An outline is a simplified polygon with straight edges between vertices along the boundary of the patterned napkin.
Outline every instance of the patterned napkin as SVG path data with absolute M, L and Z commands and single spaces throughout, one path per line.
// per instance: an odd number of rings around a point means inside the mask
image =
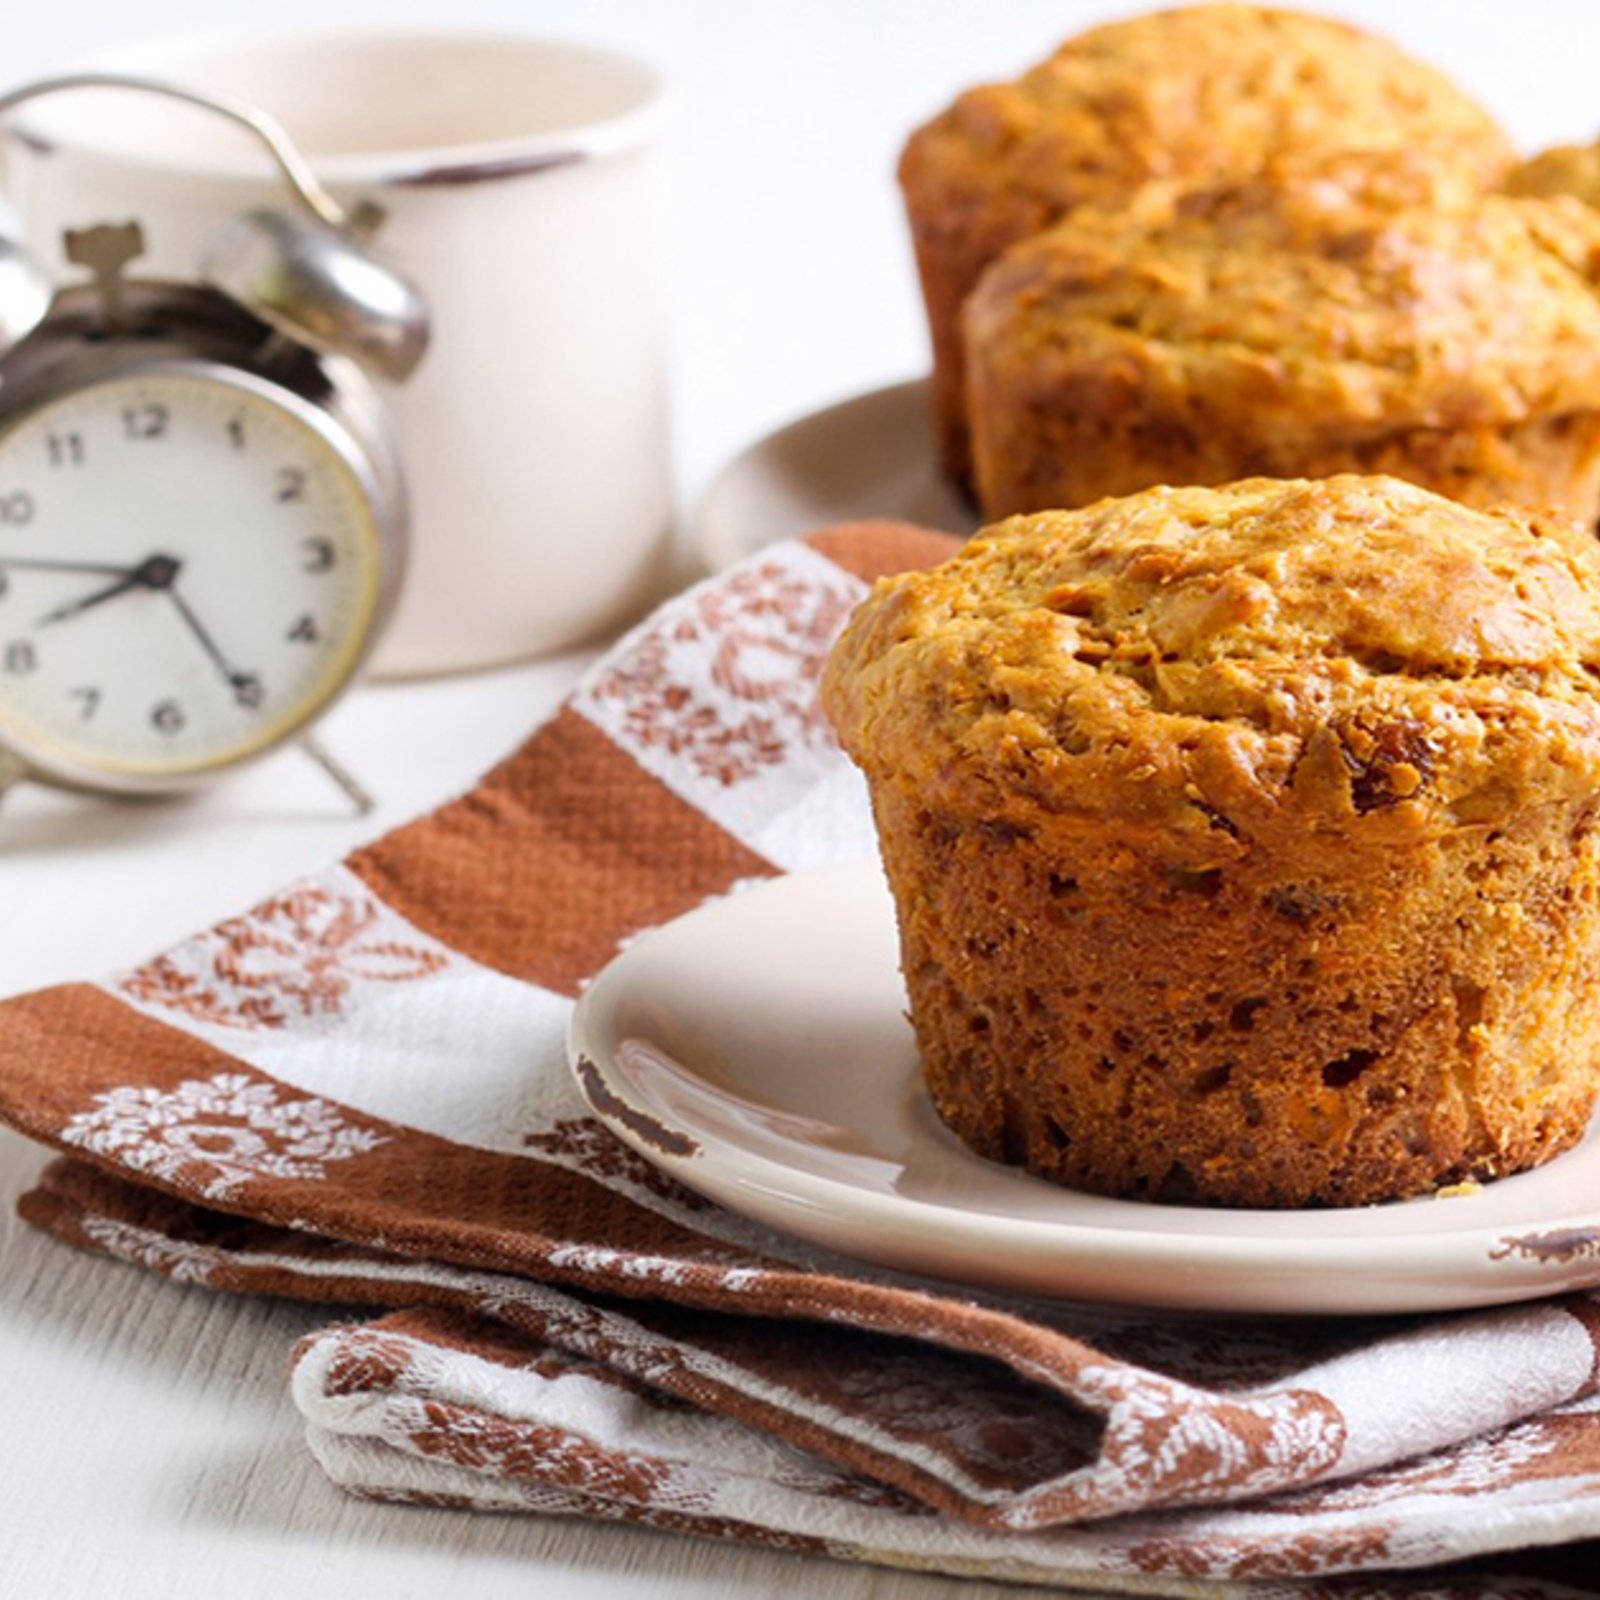
M 668 605 L 603 661 L 556 717 L 466 796 L 131 972 L 0 1004 L 0 1117 L 65 1152 L 21 1203 L 25 1216 L 63 1239 L 193 1284 L 383 1310 L 304 1341 L 292 1377 L 311 1448 L 333 1481 L 363 1496 L 480 1508 L 581 1514 L 900 1566 L 1104 1591 L 1258 1597 L 1570 1593 L 1599 1568 L 1600 1484 L 1600 1305 L 1583 1295 L 1454 1318 L 1306 1322 L 1155 1320 L 967 1293 L 829 1256 L 733 1216 L 658 1175 L 594 1122 L 564 1065 L 563 1033 L 573 996 L 621 945 L 652 925 L 769 876 L 870 853 L 873 843 L 861 786 L 833 745 L 813 692 L 830 641 L 873 575 L 937 559 L 951 542 L 904 525 L 867 523 L 771 549 Z

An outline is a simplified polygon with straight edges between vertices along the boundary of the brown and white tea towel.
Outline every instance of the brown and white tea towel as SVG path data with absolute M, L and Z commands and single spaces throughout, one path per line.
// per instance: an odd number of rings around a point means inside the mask
M 658 1175 L 594 1122 L 565 1067 L 563 1035 L 573 996 L 619 947 L 652 925 L 773 874 L 868 854 L 874 847 L 863 793 L 821 718 L 814 685 L 830 641 L 871 576 L 941 557 L 950 541 L 896 524 L 844 527 L 770 550 L 669 604 L 603 661 L 556 717 L 466 796 L 133 971 L 0 1004 L 0 1117 L 64 1152 L 21 1208 L 57 1236 L 189 1283 L 382 1310 L 305 1341 L 292 1380 L 312 1448 L 332 1479 L 359 1494 L 481 1508 L 576 1513 L 942 1572 L 1152 1594 L 1452 1596 L 1584 1592 L 1600 1569 L 1600 1520 L 1600 1304 L 1583 1295 L 1456 1318 L 1305 1322 L 1151 1320 L 973 1294 L 831 1257 L 731 1215 Z

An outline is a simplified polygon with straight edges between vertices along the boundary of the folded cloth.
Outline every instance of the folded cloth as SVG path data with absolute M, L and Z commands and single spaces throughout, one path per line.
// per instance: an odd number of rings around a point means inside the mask
M 1197 1595 L 1540 1594 L 1599 1575 L 1600 1455 L 1600 1304 L 1583 1294 L 1469 1316 L 1300 1322 L 1155 1319 L 969 1292 L 836 1258 L 724 1211 L 657 1173 L 592 1119 L 564 1061 L 563 1033 L 573 997 L 615 951 L 648 927 L 761 879 L 872 852 L 867 802 L 820 716 L 814 685 L 830 641 L 871 577 L 947 554 L 948 539 L 896 524 L 859 524 L 770 549 L 667 605 L 604 659 L 555 718 L 467 795 L 133 971 L 0 1004 L 0 1118 L 63 1151 L 20 1208 L 56 1236 L 195 1285 L 386 1309 L 375 1321 L 330 1326 L 297 1351 L 292 1388 L 318 1462 L 345 1489 L 382 1499 L 602 1517 L 901 1566 L 1094 1590 Z

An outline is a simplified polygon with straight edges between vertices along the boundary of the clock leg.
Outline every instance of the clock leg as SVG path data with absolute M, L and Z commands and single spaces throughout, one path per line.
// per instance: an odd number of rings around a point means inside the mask
M 29 775 L 27 766 L 20 758 L 0 748 L 0 804 L 3 804 L 7 792 Z
M 364 786 L 313 736 L 303 736 L 299 742 L 301 750 L 321 768 L 328 777 L 349 799 L 360 815 L 370 814 L 375 808 L 376 802 Z

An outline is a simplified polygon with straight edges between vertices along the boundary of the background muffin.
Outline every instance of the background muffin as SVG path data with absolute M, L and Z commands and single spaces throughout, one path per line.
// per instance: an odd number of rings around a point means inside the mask
M 1600 145 L 1556 147 L 1540 153 L 1513 169 L 1507 176 L 1504 186 L 1506 191 L 1516 195 L 1547 197 L 1566 195 L 1574 197 L 1600 210 Z
M 1013 243 L 1040 231 L 1082 205 L 1115 203 L 1148 180 L 1244 176 L 1282 152 L 1426 148 L 1483 184 L 1495 181 L 1514 159 L 1512 149 L 1492 119 L 1441 75 L 1384 42 L 1331 19 L 1250 6 L 1212 5 L 1157 13 L 1088 30 L 1015 82 L 975 88 L 911 136 L 899 168 L 932 335 L 937 422 L 946 469 L 963 479 L 969 469 L 958 309 L 986 266 Z
M 1539 1163 L 1580 1137 L 1600 1080 L 1600 555 L 1567 524 L 1469 510 L 1393 479 L 1344 478 L 1169 490 L 1001 523 L 941 567 L 881 582 L 852 620 L 825 672 L 824 701 L 846 748 L 866 773 L 900 925 L 904 972 L 926 1079 L 940 1114 L 976 1151 L 1063 1183 L 1110 1194 L 1257 1206 L 1369 1203 Z
M 1214 484 L 1257 474 L 1294 478 L 1349 471 L 1395 474 L 1473 504 L 1550 505 L 1592 522 L 1600 503 L 1600 216 L 1573 200 L 1495 196 L 1403 156 L 1361 154 L 1272 169 L 1245 181 L 1205 187 L 1151 186 L 1118 212 L 1085 212 L 1015 247 L 987 272 L 965 308 L 970 410 L 979 496 L 988 516 L 1078 504 L 1160 483 Z

